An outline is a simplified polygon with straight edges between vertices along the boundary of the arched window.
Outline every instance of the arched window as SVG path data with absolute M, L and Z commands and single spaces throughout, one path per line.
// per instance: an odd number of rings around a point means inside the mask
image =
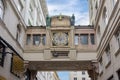
M 3 19 L 4 9 L 3 0 L 0 0 L 0 18 Z
M 108 15 L 106 7 L 105 7 L 103 11 L 103 20 L 105 25 L 107 25 L 108 21 Z

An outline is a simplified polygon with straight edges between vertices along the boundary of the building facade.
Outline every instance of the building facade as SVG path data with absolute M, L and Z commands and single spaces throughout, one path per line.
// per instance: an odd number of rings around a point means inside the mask
M 37 1 L 29 0 L 0 0 L 0 79 L 5 80 L 23 80 L 25 79 L 25 75 L 30 75 L 25 72 L 29 72 L 29 70 L 25 70 L 24 65 L 23 53 L 24 51 L 24 40 L 26 32 L 25 32 L 27 28 L 26 25 L 45 25 L 45 16 L 47 13 L 47 8 L 44 0 L 35 0 Z M 34 9 L 34 10 L 30 12 L 31 8 Z M 34 14 L 34 19 L 31 19 L 31 16 L 32 18 Z M 43 8 L 44 6 L 44 10 Z M 36 16 L 37 15 L 39 16 Z M 39 19 L 41 20 L 38 20 Z
M 96 33 L 97 45 L 96 43 L 97 47 L 97 59 L 99 63 L 98 70 L 99 75 L 98 76 L 98 80 L 120 80 L 120 65 L 119 61 L 120 57 L 120 0 L 89 0 L 89 5 L 90 17 L 90 21 L 93 26 L 94 24 L 94 28 Z
M 54 71 L 39 71 L 36 76 L 37 78 L 37 80 L 60 80 L 56 72 Z
M 41 70 L 45 71 L 58 70 L 88 70 L 93 76 L 93 63 L 96 59 L 96 43 L 94 27 L 89 25 L 83 26 L 75 26 L 74 23 L 73 14 L 72 16 L 60 15 L 56 15 L 54 16 L 47 16 L 46 19 L 46 26 L 32 26 L 27 27 L 25 42 L 24 54 L 24 58 L 27 62 L 28 60 L 28 68 L 31 70 Z
M 69 76 L 70 79 L 68 80 L 91 80 L 87 72 L 88 71 L 70 71 Z

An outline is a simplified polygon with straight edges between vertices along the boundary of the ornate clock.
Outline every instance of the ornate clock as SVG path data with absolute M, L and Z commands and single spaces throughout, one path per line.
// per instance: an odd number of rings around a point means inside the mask
M 68 33 L 64 32 L 55 32 L 57 33 L 53 33 L 53 46 L 67 46 L 68 44 Z

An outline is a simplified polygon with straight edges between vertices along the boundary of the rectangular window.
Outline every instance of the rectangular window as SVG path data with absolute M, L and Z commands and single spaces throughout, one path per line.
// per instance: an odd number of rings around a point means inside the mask
M 107 7 L 104 7 L 103 14 L 103 20 L 105 27 L 108 23 L 108 12 L 106 8 Z
M 110 48 L 110 46 L 109 43 L 105 50 L 106 56 L 106 65 L 111 61 Z
M 86 78 L 84 77 L 82 77 L 82 80 L 86 80 Z
M 31 35 L 29 34 L 27 34 L 26 45 L 29 45 L 31 42 Z
M 115 6 L 115 5 L 117 1 L 118 0 L 112 0 L 113 2 L 113 6 Z
M 120 70 L 117 71 L 118 77 L 119 80 L 120 80 Z
M 79 35 L 77 34 L 75 34 L 74 40 L 74 44 L 77 45 L 79 44 Z
M 91 41 L 91 45 L 92 43 L 94 46 L 95 42 L 95 39 L 94 34 L 90 34 Z
M 103 68 L 102 57 L 101 57 L 99 61 L 99 73 L 100 75 L 103 71 Z
M 4 9 L 3 1 L 1 0 L 0 1 L 0 18 L 3 19 Z
M 81 44 L 86 45 L 88 45 L 88 34 L 81 34 L 80 37 Z
M 0 42 L 0 65 L 3 66 L 4 57 L 3 53 L 4 55 L 5 50 L 5 46 Z
M 74 77 L 74 80 L 77 80 L 77 77 Z
M 120 28 L 119 28 L 115 35 L 119 48 L 120 48 Z
M 46 43 L 46 35 L 44 33 L 42 36 L 42 44 L 45 45 Z
M 82 71 L 82 75 L 85 75 L 85 71 Z
M 106 80 L 114 80 L 114 77 L 112 75 L 111 77 Z
M 37 45 L 37 47 L 40 43 L 40 34 L 34 34 L 33 37 L 33 45 Z

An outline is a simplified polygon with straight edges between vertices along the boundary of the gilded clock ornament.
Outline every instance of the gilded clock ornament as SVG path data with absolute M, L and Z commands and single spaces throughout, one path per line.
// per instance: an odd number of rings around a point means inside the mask
M 68 44 L 68 33 L 62 32 L 56 32 L 58 33 L 53 33 L 53 45 L 56 46 L 67 46 Z

